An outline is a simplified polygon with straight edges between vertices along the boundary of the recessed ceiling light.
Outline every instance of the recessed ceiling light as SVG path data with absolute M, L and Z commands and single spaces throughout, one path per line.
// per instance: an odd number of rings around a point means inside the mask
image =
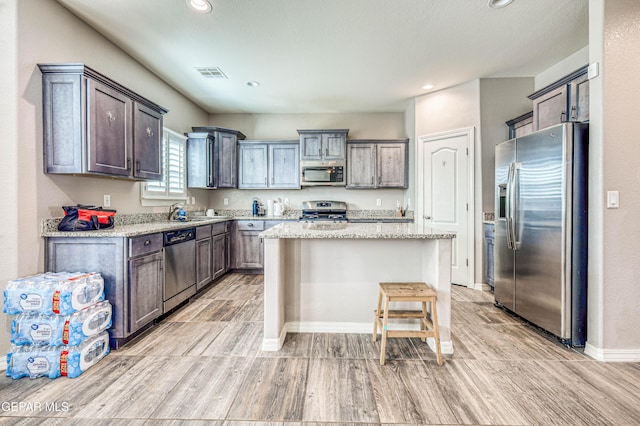
M 187 5 L 192 9 L 197 12 L 202 13 L 208 13 L 212 11 L 212 7 L 211 3 L 207 0 L 186 0 Z
M 433 89 L 434 87 L 434 85 L 432 84 L 426 84 L 422 86 L 422 89 L 427 90 Z
M 507 6 L 513 2 L 513 0 L 488 0 L 488 7 L 496 9 L 502 8 Z
M 260 83 L 257 81 L 247 81 L 246 84 L 247 86 L 252 87 L 256 87 L 260 86 Z

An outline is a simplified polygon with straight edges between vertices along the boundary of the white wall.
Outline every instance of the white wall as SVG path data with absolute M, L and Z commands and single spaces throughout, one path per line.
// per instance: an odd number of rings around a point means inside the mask
M 587 45 L 561 61 L 546 70 L 535 76 L 534 91 L 540 90 L 563 77 L 582 67 L 589 62 L 589 46 Z
M 255 139 L 264 140 L 298 140 L 297 129 L 349 129 L 348 139 L 391 139 L 412 137 L 406 133 L 404 113 L 350 113 L 348 114 L 212 114 L 206 124 L 239 130 L 246 136 L 247 140 Z M 323 188 L 304 188 L 300 190 L 218 190 L 210 191 L 209 204 L 216 209 L 251 209 L 252 197 L 258 197 L 262 202 L 279 197 L 283 199 L 288 198 L 292 209 L 300 209 L 301 203 L 307 200 L 327 199 L 348 202 L 348 209 L 395 209 L 397 201 L 405 205 L 411 197 L 412 189 L 350 190 L 343 188 L 321 187 Z M 223 206 L 223 198 L 229 198 L 229 206 Z M 376 199 L 381 199 L 381 206 L 376 205 Z M 413 141 L 410 141 L 410 153 L 412 148 Z
M 0 181 L 5 183 L 0 194 L 0 201 L 7 211 L 4 215 L 0 232 L 0 246 L 3 252 L 0 258 L 0 284 L 0 288 L 4 288 L 4 283 L 18 276 L 21 271 L 18 265 L 21 255 L 15 246 L 18 239 L 19 226 L 29 226 L 22 220 L 18 210 L 19 206 L 18 187 L 10 183 L 18 182 L 18 144 L 12 141 L 17 141 L 19 137 L 17 108 L 19 96 L 17 83 L 18 79 L 16 62 L 17 50 L 17 22 L 16 18 L 17 0 L 0 0 L 0 26 L 2 33 L 0 40 L 0 55 L 3 59 L 0 64 L 0 115 L 3 119 L 0 128 L 0 140 L 2 140 L 2 155 L 0 155 Z M 0 321 L 0 353 L 6 352 L 10 336 L 10 328 L 5 314 Z
M 139 204 L 139 183 L 111 179 L 45 175 L 43 169 L 42 82 L 37 63 L 74 62 L 84 63 L 170 110 L 165 117 L 165 125 L 180 132 L 188 130 L 193 123 L 206 121 L 207 114 L 95 31 L 83 23 L 55 1 L 29 0 L 11 1 L 1 0 L 0 5 L 2 32 L 2 83 L 10 86 L 3 92 L 3 111 L 10 104 L 3 116 L 3 135 L 2 178 L 11 185 L 3 189 L 3 200 L 7 213 L 2 229 L 3 267 L 0 272 L 1 287 L 10 279 L 41 272 L 44 268 L 44 241 L 40 236 L 40 223 L 43 218 L 62 216 L 61 205 L 81 203 L 102 204 L 102 194 L 111 194 L 112 206 L 121 213 L 154 211 Z M 8 320 L 4 315 L 0 321 L 0 352 L 5 352 L 8 347 Z
M 469 237 L 474 239 L 475 250 L 474 265 L 474 274 L 476 283 L 482 282 L 482 264 L 483 242 L 481 222 L 482 216 L 482 167 L 480 131 L 481 127 L 480 100 L 480 80 L 473 81 L 418 97 L 415 101 L 415 141 L 424 136 L 447 131 L 471 127 L 475 129 L 475 141 L 474 145 L 475 159 L 474 185 L 473 192 L 475 196 L 474 206 L 475 230 Z
M 596 294 L 602 297 L 601 301 L 590 300 L 596 307 L 601 303 L 602 315 L 588 323 L 598 331 L 592 342 L 590 335 L 589 342 L 595 353 L 604 359 L 627 359 L 640 360 L 640 332 L 637 325 L 640 321 L 640 279 L 640 223 L 638 219 L 640 208 L 640 169 L 638 162 L 640 151 L 637 134 L 637 118 L 640 114 L 638 99 L 640 84 L 637 74 L 640 67 L 640 57 L 636 54 L 640 41 L 640 3 L 635 0 L 597 1 L 590 2 L 595 14 L 603 10 L 603 36 L 598 45 L 603 47 L 601 59 L 595 57 L 599 52 L 594 48 L 594 59 L 600 62 L 601 76 L 591 81 L 599 80 L 596 94 L 602 98 L 602 111 L 600 124 L 590 139 L 592 145 L 590 153 L 602 154 L 599 158 L 591 158 L 602 163 L 601 173 L 591 177 L 595 180 L 591 195 L 592 211 L 595 207 L 596 232 L 602 230 L 602 272 L 601 281 L 594 280 Z M 604 205 L 606 191 L 620 191 L 620 209 L 607 209 Z
M 506 122 L 528 112 L 532 111 L 532 101 L 527 98 L 533 91 L 533 78 L 493 78 L 480 80 L 481 146 L 482 188 L 482 212 L 494 212 L 495 168 L 495 145 L 508 139 L 508 128 Z

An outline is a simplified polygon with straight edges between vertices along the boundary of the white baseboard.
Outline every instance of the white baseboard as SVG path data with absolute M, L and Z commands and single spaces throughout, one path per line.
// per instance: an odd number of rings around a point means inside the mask
M 640 349 L 632 349 L 628 350 L 622 349 L 604 349 L 595 347 L 587 342 L 585 346 L 584 353 L 592 358 L 599 361 L 608 362 L 640 362 Z
M 277 351 L 281 347 L 287 332 L 298 333 L 342 333 L 373 334 L 373 325 L 369 322 L 365 323 L 345 322 L 338 323 L 334 322 L 315 322 L 294 321 L 286 323 L 283 329 L 284 335 L 279 339 L 263 339 L 262 351 Z M 444 354 L 453 354 L 454 351 L 452 341 L 441 341 L 441 352 Z M 394 324 L 394 328 L 398 329 L 417 330 L 416 324 Z M 426 340 L 430 348 L 435 351 L 434 339 L 430 338 Z M 275 347 L 278 343 L 280 345 Z
M 278 338 L 270 339 L 263 338 L 262 349 L 264 351 L 279 351 L 284 343 L 286 337 L 287 331 L 286 324 Z
M 483 291 L 484 288 L 484 284 L 482 283 L 473 283 L 466 288 L 475 289 L 473 290 Z
M 338 323 L 334 322 L 308 322 L 292 321 L 285 324 L 285 331 L 297 333 L 353 333 L 362 334 L 373 333 L 373 323 L 343 322 Z

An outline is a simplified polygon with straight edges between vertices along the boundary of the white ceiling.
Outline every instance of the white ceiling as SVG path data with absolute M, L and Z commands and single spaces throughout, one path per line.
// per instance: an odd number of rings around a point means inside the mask
M 184 0 L 57 0 L 160 77 L 210 113 L 311 113 L 334 112 L 403 112 L 407 99 L 426 93 L 422 86 L 432 82 L 437 90 L 479 78 L 534 76 L 588 44 L 588 0 L 516 0 L 505 9 L 488 9 L 486 0 L 212 0 L 213 12 L 202 15 L 191 11 Z M 220 67 L 229 79 L 204 79 L 195 67 Z M 260 81 L 260 87 L 252 88 L 244 84 L 250 80 Z

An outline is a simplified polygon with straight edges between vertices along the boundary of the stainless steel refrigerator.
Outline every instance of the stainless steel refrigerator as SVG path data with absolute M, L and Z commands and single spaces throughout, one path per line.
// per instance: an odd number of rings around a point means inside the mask
M 564 123 L 498 144 L 495 153 L 496 192 L 495 199 L 495 299 L 498 304 L 555 335 L 565 343 L 575 346 L 584 346 L 586 338 L 587 276 L 587 177 L 588 123 Z

